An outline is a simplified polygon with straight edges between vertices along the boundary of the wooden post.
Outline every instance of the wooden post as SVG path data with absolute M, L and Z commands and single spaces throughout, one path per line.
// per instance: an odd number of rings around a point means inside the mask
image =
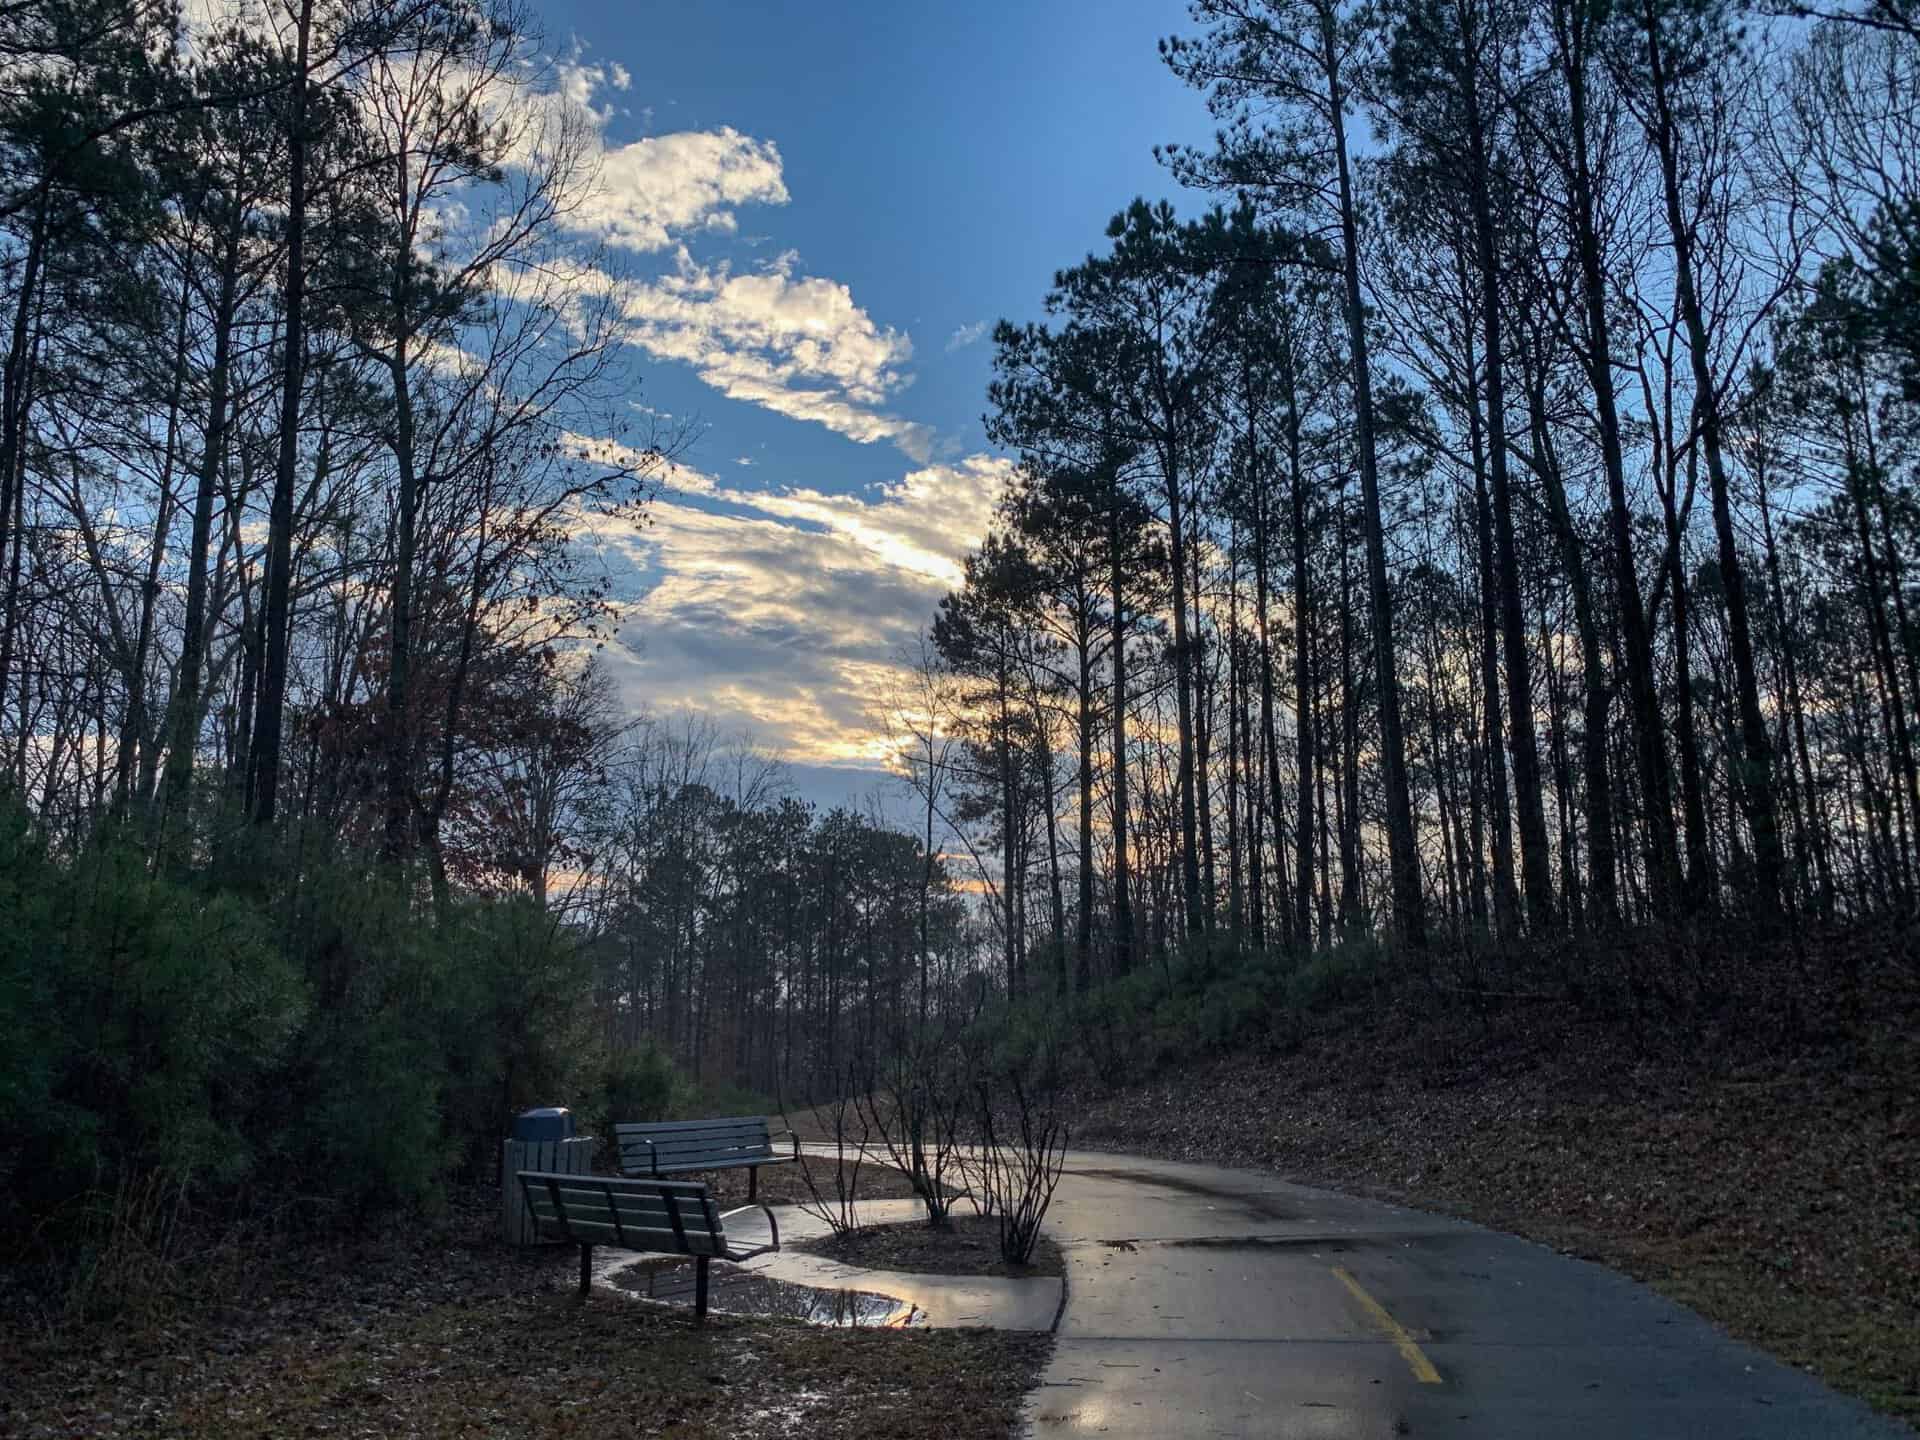
M 580 1271 L 579 1292 L 583 1297 L 591 1291 L 591 1266 L 593 1245 L 584 1242 L 580 1247 Z
M 707 1313 L 709 1286 L 709 1257 L 703 1255 L 696 1258 L 696 1324 L 704 1324 Z
M 594 1144 L 592 1137 L 574 1137 L 562 1140 L 541 1142 L 504 1140 L 501 1179 L 503 1235 L 509 1245 L 528 1246 L 544 1242 L 527 1210 L 525 1197 L 515 1175 L 521 1170 L 536 1170 L 569 1174 L 590 1173 Z

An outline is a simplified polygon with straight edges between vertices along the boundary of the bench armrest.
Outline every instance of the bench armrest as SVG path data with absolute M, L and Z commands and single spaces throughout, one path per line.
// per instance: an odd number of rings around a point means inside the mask
M 779 1131 L 771 1132 L 769 1138 L 769 1148 L 772 1149 L 772 1141 L 779 1136 L 788 1137 L 792 1142 L 792 1154 L 780 1159 L 798 1161 L 800 1150 L 800 1140 L 796 1132 L 790 1129 L 784 1129 Z
M 723 1226 L 731 1217 L 752 1210 L 758 1210 L 764 1214 L 770 1229 L 771 1240 L 769 1244 L 742 1251 L 729 1246 L 726 1258 L 737 1261 L 753 1258 L 759 1255 L 781 1250 L 777 1217 L 769 1207 L 755 1203 L 725 1212 L 719 1217 Z
M 630 1135 L 619 1138 L 619 1145 L 623 1149 L 626 1144 L 633 1143 L 646 1145 L 651 1172 L 656 1178 L 660 1175 L 657 1149 L 653 1141 L 645 1136 Z M 625 1169 L 624 1160 L 621 1168 Z

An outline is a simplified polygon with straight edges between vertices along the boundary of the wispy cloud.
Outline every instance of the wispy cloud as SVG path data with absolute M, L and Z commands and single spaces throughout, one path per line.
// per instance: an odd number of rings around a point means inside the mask
M 704 382 L 727 397 L 826 428 L 864 445 L 889 440 L 914 459 L 925 463 L 934 448 L 931 428 L 892 413 L 889 403 L 911 383 L 912 342 L 906 334 L 874 320 L 843 282 L 803 273 L 798 255 L 788 250 L 745 270 L 724 258 L 696 258 L 691 246 L 701 237 L 737 235 L 743 206 L 789 204 L 781 154 L 772 140 L 747 136 L 730 127 L 672 133 L 616 145 L 605 134 L 619 110 L 603 97 L 631 83 L 622 67 L 585 63 L 577 56 L 556 67 L 556 86 L 541 99 L 571 125 L 584 125 L 600 145 L 598 185 L 565 219 L 583 237 L 637 254 L 667 254 L 664 270 L 620 287 L 630 341 L 654 358 L 689 365 Z M 615 288 L 607 274 L 587 270 L 576 281 L 581 289 Z
M 949 354 L 972 345 L 984 337 L 990 328 L 990 322 L 985 319 L 958 327 L 948 339 L 945 349 Z
M 673 273 L 631 287 L 624 297 L 629 337 L 655 358 L 685 363 L 721 394 L 825 427 L 860 443 L 891 440 L 914 459 L 925 460 L 932 450 L 930 428 L 888 412 L 886 402 L 910 384 L 911 339 L 874 321 L 843 282 L 797 274 L 797 257 L 789 253 L 753 272 L 737 273 L 725 261 L 702 265 L 682 246 Z

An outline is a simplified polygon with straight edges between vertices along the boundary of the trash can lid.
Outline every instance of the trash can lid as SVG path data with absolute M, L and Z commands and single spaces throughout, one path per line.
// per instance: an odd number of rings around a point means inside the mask
M 513 1119 L 510 1137 L 517 1141 L 536 1142 L 558 1141 L 574 1138 L 575 1128 L 572 1113 L 567 1107 L 541 1107 L 524 1111 Z

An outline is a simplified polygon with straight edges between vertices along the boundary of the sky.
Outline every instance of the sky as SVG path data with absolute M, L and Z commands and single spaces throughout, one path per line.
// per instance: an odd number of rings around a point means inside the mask
M 584 236 L 605 244 L 631 283 L 624 315 L 638 426 L 655 416 L 695 425 L 693 442 L 643 528 L 598 526 L 580 538 L 610 570 L 624 611 L 620 639 L 606 654 L 628 708 L 653 715 L 689 709 L 781 756 L 804 799 L 855 805 L 886 789 L 876 705 L 985 527 L 1010 463 L 987 443 L 983 424 L 994 321 L 1037 319 L 1053 273 L 1100 244 L 1107 219 L 1136 195 L 1167 196 L 1176 186 L 1151 153 L 1156 142 L 1205 140 L 1214 129 L 1201 101 L 1159 63 L 1157 38 L 1191 28 L 1180 0 L 1030 0 L 1026 3 L 748 3 L 744 0 L 544 0 L 537 12 L 567 92 L 601 117 L 602 191 L 580 220 Z

